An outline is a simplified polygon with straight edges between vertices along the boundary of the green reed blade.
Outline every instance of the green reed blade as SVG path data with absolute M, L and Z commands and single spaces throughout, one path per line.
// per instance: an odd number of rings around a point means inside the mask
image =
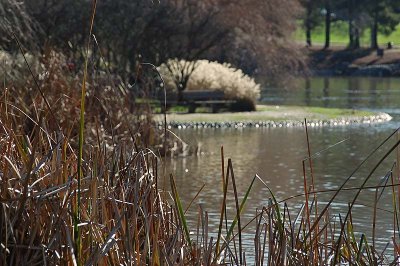
M 229 178 L 229 172 L 230 174 L 229 170 L 226 175 L 226 179 L 223 187 L 223 198 L 220 215 L 220 219 L 218 231 L 216 246 L 216 253 L 215 251 L 216 257 L 215 255 L 214 262 L 215 262 L 220 254 L 220 249 L 219 245 L 221 240 L 222 229 L 224 217 L 225 210 L 226 206 L 227 190 Z
M 271 195 L 273 203 L 273 206 L 275 210 L 277 216 L 279 228 L 279 233 L 282 234 L 283 234 L 283 227 L 284 227 L 281 213 L 278 202 L 275 197 L 273 192 L 272 191 L 264 181 L 257 175 L 256 176 L 264 185 L 267 188 Z
M 340 193 L 351 178 L 376 152 L 395 135 L 396 132 L 398 132 L 398 128 L 397 130 L 393 132 L 384 140 L 372 151 L 367 156 L 353 171 L 346 179 L 336 191 L 332 197 L 330 199 L 323 209 L 319 214 L 314 223 L 312 227 L 305 237 L 305 239 L 307 239 L 318 224 L 327 210 L 339 193 Z
M 384 155 L 378 162 L 370 172 L 366 178 L 365 177 L 364 181 L 357 192 L 356 193 L 353 199 L 350 204 L 349 208 L 345 217 L 344 222 L 345 223 L 349 217 L 351 213 L 352 208 L 357 200 L 362 190 L 368 181 L 376 170 L 389 155 L 400 145 L 400 141 L 397 141 Z M 342 225 L 337 242 L 340 243 L 343 233 L 344 229 L 344 225 Z M 338 258 L 336 255 L 334 261 L 336 263 Z M 338 249 L 338 248 L 339 247 L 335 248 Z
M 90 43 L 90 36 L 92 35 L 95 15 L 96 10 L 97 0 L 92 0 L 92 11 L 90 24 L 89 37 L 87 44 L 85 56 L 84 70 L 81 91 L 80 121 L 79 125 L 78 154 L 77 177 L 78 184 L 77 186 L 76 205 L 74 215 L 74 236 L 75 244 L 77 248 L 76 250 L 77 254 L 76 254 L 78 265 L 81 263 L 81 240 L 80 231 L 78 227 L 80 220 L 81 198 L 81 180 L 83 176 L 82 166 L 83 156 L 84 131 L 85 119 L 84 120 L 85 106 L 86 84 L 88 72 L 89 51 Z
M 186 219 L 184 213 L 182 205 L 176 186 L 172 173 L 170 176 L 170 180 L 171 188 L 173 196 L 174 202 L 175 202 L 179 217 L 180 221 L 182 224 L 184 230 L 185 236 L 186 239 L 190 246 L 192 246 L 190 236 Z
M 239 209 L 239 215 L 241 214 L 244 208 L 245 204 L 246 203 L 251 190 L 253 186 L 255 179 L 256 181 L 256 176 L 254 176 L 251 183 L 247 189 L 246 193 L 245 193 L 244 197 L 241 202 Z M 238 217 L 236 216 L 233 221 L 230 227 L 229 228 L 226 239 L 229 241 L 234 229 L 238 221 Z
M 366 235 L 362 234 L 359 245 L 357 254 L 356 259 L 356 261 L 357 263 L 361 263 L 360 258 L 361 260 L 361 256 L 363 252 L 363 245 L 365 241 L 366 241 L 365 236 Z

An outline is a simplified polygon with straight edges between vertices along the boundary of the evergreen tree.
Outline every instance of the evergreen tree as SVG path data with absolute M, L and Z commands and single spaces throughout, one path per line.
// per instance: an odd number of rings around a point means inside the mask
M 376 49 L 378 48 L 378 32 L 385 34 L 389 34 L 394 31 L 396 27 L 400 21 L 400 0 L 371 0 L 366 3 L 367 5 L 367 11 L 371 19 L 371 48 Z
M 305 30 L 306 36 L 306 40 L 307 46 L 312 46 L 312 40 L 311 33 L 314 28 L 320 23 L 320 10 L 319 6 L 320 4 L 318 0 L 301 0 L 300 2 L 302 5 L 304 9 L 303 22 L 303 26 Z
M 332 4 L 332 0 L 325 0 L 323 1 L 325 16 L 325 43 L 324 48 L 326 49 L 330 47 L 330 33 L 332 17 L 332 11 L 333 13 Z

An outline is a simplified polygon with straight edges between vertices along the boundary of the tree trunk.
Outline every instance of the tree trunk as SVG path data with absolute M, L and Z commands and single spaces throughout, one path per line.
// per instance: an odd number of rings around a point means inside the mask
M 354 46 L 354 37 L 353 20 L 351 19 L 349 19 L 349 48 L 353 48 Z
M 330 44 L 330 35 L 331 17 L 331 10 L 329 1 L 330 0 L 326 1 L 325 10 L 326 8 L 325 23 L 325 44 L 324 48 L 326 49 L 329 48 Z
M 378 33 L 378 23 L 376 11 L 374 15 L 374 20 L 371 29 L 371 48 L 374 49 L 378 49 L 378 37 L 377 39 Z
M 179 88 L 178 89 L 177 102 L 180 103 L 184 102 L 183 101 L 183 90 Z
M 312 27 L 311 16 L 312 8 L 310 2 L 307 6 L 306 21 L 305 25 L 306 29 L 306 43 L 308 47 L 310 47 L 312 46 L 311 31 Z
M 311 29 L 310 24 L 308 21 L 306 24 L 306 42 L 308 47 L 311 47 L 312 46 L 311 33 Z
M 349 25 L 349 47 L 350 49 L 354 48 L 354 25 L 353 8 L 353 4 L 351 0 L 350 3 L 348 5 L 348 9 L 349 19 L 348 17 Z
M 355 28 L 354 31 L 354 44 L 353 48 L 355 49 L 359 49 L 360 47 L 360 30 L 358 26 L 353 27 Z
M 186 89 L 189 79 L 190 76 L 188 75 L 181 77 L 181 78 L 178 84 L 175 85 L 177 85 L 178 93 L 178 102 L 180 103 L 184 101 L 185 100 L 183 96 L 183 91 Z

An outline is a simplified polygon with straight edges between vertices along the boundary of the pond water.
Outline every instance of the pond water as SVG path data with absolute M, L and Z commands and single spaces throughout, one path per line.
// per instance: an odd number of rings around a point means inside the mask
M 355 77 L 316 77 L 318 78 L 298 79 L 288 82 L 288 84 L 282 87 L 273 87 L 264 89 L 261 94 L 261 101 L 266 104 L 289 105 L 300 105 L 330 107 L 371 109 L 375 109 L 398 113 L 400 109 L 400 78 L 377 78 Z
M 209 212 L 209 222 L 213 228 L 217 229 L 220 205 L 222 199 L 221 162 L 220 147 L 224 147 L 225 158 L 231 158 L 240 197 L 243 196 L 254 175 L 258 174 L 274 193 L 278 201 L 304 192 L 302 165 L 302 161 L 307 155 L 306 135 L 304 128 L 245 128 L 243 129 L 197 129 L 175 130 L 176 134 L 190 145 L 200 145 L 200 155 L 183 158 L 175 158 L 168 162 L 168 171 L 174 173 L 177 186 L 186 207 L 203 185 L 206 185 L 188 212 L 191 223 L 195 224 L 199 205 Z M 389 112 L 394 118 L 391 122 L 379 124 L 313 128 L 309 128 L 311 151 L 315 155 L 313 162 L 315 184 L 317 190 L 326 190 L 338 188 L 351 173 L 368 155 L 376 147 L 400 125 L 400 79 L 390 78 L 381 79 L 373 78 L 314 78 L 306 80 L 298 80 L 295 89 L 265 89 L 262 94 L 263 103 L 278 105 L 302 105 L 355 108 Z M 354 208 L 353 219 L 357 231 L 371 236 L 375 189 L 367 189 L 362 192 Z M 377 234 L 377 242 L 382 249 L 391 238 L 393 221 L 391 189 L 385 189 L 379 202 Z M 267 205 L 270 197 L 267 187 L 257 180 L 244 213 L 244 220 L 253 218 L 257 208 Z M 395 137 L 386 144 L 358 171 L 354 174 L 346 186 L 347 188 L 360 186 L 378 161 L 396 141 Z M 396 159 L 396 154 L 392 154 L 375 172 L 366 185 L 377 186 L 391 168 Z M 347 205 L 353 198 L 356 191 L 342 191 L 333 204 L 333 213 L 346 215 Z M 246 230 L 245 241 L 248 253 L 252 253 L 254 230 L 254 225 L 250 225 Z M 295 213 L 304 200 L 304 195 L 287 201 Z M 228 217 L 234 218 L 235 203 L 232 195 L 229 196 Z M 333 193 L 318 193 L 319 204 L 328 202 Z

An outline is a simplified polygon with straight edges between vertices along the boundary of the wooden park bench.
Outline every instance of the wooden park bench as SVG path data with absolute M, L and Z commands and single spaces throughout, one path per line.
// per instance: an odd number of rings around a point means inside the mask
M 183 97 L 183 104 L 188 106 L 189 113 L 194 113 L 197 107 L 203 106 L 206 107 L 211 107 L 212 112 L 215 113 L 221 108 L 226 106 L 230 104 L 235 101 L 227 100 L 223 91 L 215 90 L 190 90 L 188 91 L 184 91 L 182 95 Z
M 197 107 L 210 107 L 213 113 L 216 113 L 220 109 L 224 107 L 228 107 L 230 104 L 236 102 L 231 100 L 227 100 L 223 91 L 215 90 L 190 90 L 182 92 L 182 101 L 178 102 L 178 97 L 176 93 L 167 93 L 167 109 L 172 106 L 177 104 L 181 105 L 188 106 L 188 113 L 194 113 Z M 159 95 L 159 100 L 162 107 L 164 101 L 163 96 Z

